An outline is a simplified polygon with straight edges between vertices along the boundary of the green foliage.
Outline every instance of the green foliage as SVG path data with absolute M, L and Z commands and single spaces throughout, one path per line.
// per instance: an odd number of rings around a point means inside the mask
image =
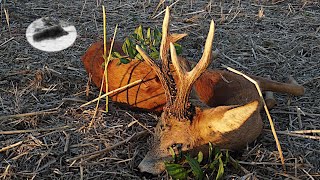
M 197 159 L 192 158 L 189 156 L 185 156 L 186 160 L 191 168 L 192 171 L 191 171 L 196 179 L 203 179 L 204 177 L 204 173 L 201 168 L 200 165 L 200 164 Z
M 165 162 L 165 167 L 169 175 L 174 179 L 178 179 L 182 180 L 187 179 L 188 175 L 188 172 L 187 171 L 182 165 L 178 164 L 171 163 Z
M 173 148 L 171 147 L 170 146 L 169 151 L 171 155 L 173 160 L 176 160 L 176 155 Z
M 120 63 L 126 64 L 130 62 L 132 58 L 133 59 L 136 59 L 143 60 L 142 56 L 140 55 L 136 49 L 136 45 L 138 45 L 148 53 L 150 57 L 154 59 L 158 59 L 160 54 L 159 50 L 160 48 L 161 41 L 162 35 L 160 31 L 156 27 L 153 31 L 151 28 L 147 28 L 145 32 L 141 24 L 140 26 L 135 29 L 134 33 L 128 36 L 122 46 L 122 49 L 125 55 L 126 56 L 121 56 L 119 52 L 112 52 L 112 57 L 120 59 Z M 174 43 L 178 55 L 182 53 L 182 46 L 176 43 Z
M 216 180 L 222 179 L 226 165 L 229 164 L 230 156 L 228 151 L 221 151 L 217 148 L 213 148 L 212 144 L 209 142 L 209 156 L 207 161 L 203 164 L 203 153 L 200 151 L 197 156 L 198 157 L 193 158 L 188 155 L 183 155 L 184 159 L 178 159 L 176 155 L 174 155 L 174 151 L 171 147 L 171 153 L 174 158 L 174 162 L 165 162 L 166 169 L 169 175 L 174 179 L 180 179 L 180 180 L 189 178 L 201 180 L 207 177 L 211 177 L 211 180 L 214 176 Z M 180 163 L 176 163 L 177 160 Z

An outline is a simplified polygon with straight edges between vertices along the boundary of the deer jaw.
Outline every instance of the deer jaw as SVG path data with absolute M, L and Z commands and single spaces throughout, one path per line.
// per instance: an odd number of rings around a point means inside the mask
M 159 122 L 152 149 L 148 152 L 146 156 L 139 165 L 140 171 L 155 174 L 159 174 L 165 169 L 164 162 L 166 160 L 170 160 L 172 155 L 169 149 L 172 148 L 177 155 L 180 151 L 184 152 L 188 151 L 192 154 L 192 150 L 199 149 L 210 142 L 217 147 L 231 149 L 237 149 L 255 140 L 261 132 L 262 128 L 262 123 L 259 112 L 259 101 L 254 101 L 242 106 L 223 106 L 202 110 L 200 108 L 196 108 L 196 113 L 192 120 L 183 120 L 164 114 Z M 248 134 L 248 127 L 251 127 L 250 132 Z

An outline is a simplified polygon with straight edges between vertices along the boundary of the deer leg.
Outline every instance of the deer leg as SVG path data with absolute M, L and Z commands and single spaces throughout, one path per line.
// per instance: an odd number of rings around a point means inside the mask
M 265 96 L 264 100 L 265 98 L 265 102 L 266 104 L 268 109 L 272 109 L 277 103 L 277 102 L 274 97 L 274 95 L 272 91 L 267 91 L 265 92 Z M 268 74 L 267 79 L 271 80 L 271 78 Z
M 277 103 L 277 101 L 275 99 L 272 91 L 266 91 L 265 94 L 265 102 L 267 106 L 268 109 L 272 109 Z
M 251 76 L 251 77 L 259 82 L 260 87 L 262 91 L 268 91 L 284 93 L 291 94 L 296 96 L 300 96 L 304 94 L 305 90 L 302 86 L 296 83 L 282 83 L 271 80 L 264 78 L 255 76 Z

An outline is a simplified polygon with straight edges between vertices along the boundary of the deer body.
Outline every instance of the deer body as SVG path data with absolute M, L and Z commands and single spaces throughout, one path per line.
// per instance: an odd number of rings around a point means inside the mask
M 140 84 L 116 94 L 111 96 L 112 100 L 119 103 L 127 105 L 131 107 L 152 111 L 156 111 L 160 112 L 165 104 L 166 100 L 163 89 L 156 75 L 150 66 L 143 61 L 137 60 L 133 60 L 127 64 L 119 64 L 119 59 L 115 59 L 111 61 L 110 60 L 107 71 L 109 75 L 108 78 L 109 91 L 111 91 L 121 87 L 137 80 L 142 79 L 144 82 Z M 95 85 L 100 88 L 104 74 L 104 69 L 102 66 L 104 60 L 102 56 L 103 54 L 103 42 L 96 42 L 90 46 L 86 53 L 82 58 L 86 71 L 92 76 L 92 80 Z M 122 44 L 123 43 L 115 42 L 113 47 L 114 51 L 119 52 L 122 56 L 124 54 L 121 48 Z M 107 42 L 107 52 L 109 52 L 111 42 Z M 102 90 L 105 92 L 105 85 Z
M 255 140 L 261 133 L 263 124 L 259 113 L 262 106 L 262 101 L 253 84 L 241 76 L 235 74 L 227 71 L 215 70 L 205 70 L 211 62 L 211 53 L 214 34 L 214 23 L 212 21 L 202 57 L 192 70 L 186 64 L 189 62 L 177 56 L 175 50 L 172 39 L 176 39 L 173 34 L 169 34 L 169 10 L 167 7 L 162 30 L 162 40 L 160 48 L 160 58 L 162 62 L 156 62 L 151 58 L 137 45 L 137 49 L 145 61 L 132 61 L 127 64 L 117 65 L 117 61 L 111 61 L 108 67 L 109 79 L 109 86 L 110 90 L 122 86 L 139 79 L 144 79 L 143 83 L 135 87 L 120 93 L 112 98 L 112 100 L 147 109 L 164 109 L 158 123 L 151 148 L 139 165 L 139 169 L 144 172 L 155 174 L 161 173 L 165 169 L 163 161 L 171 157 L 170 147 L 177 153 L 180 151 L 190 151 L 201 148 L 210 142 L 214 145 L 223 148 L 236 150 L 245 146 Z M 258 77 L 252 77 L 257 80 L 263 90 L 268 90 L 289 93 L 296 95 L 302 95 L 304 91 L 303 87 L 296 85 L 292 85 L 273 81 Z M 200 100 L 213 108 L 204 108 L 196 107 L 190 103 L 189 98 L 192 87 L 193 87 Z M 96 70 L 91 68 L 90 61 L 90 57 L 85 55 L 82 60 L 83 60 L 88 73 L 96 73 Z M 96 77 L 100 77 L 100 82 L 94 80 L 95 75 L 91 74 L 96 85 L 99 86 L 103 76 L 103 71 L 99 71 Z M 97 62 L 99 68 L 103 61 Z M 145 103 L 150 99 L 152 103 Z M 156 101 L 156 106 L 154 105 L 152 101 Z M 169 60 L 169 48 L 171 55 Z M 129 100 L 133 97 L 133 101 Z

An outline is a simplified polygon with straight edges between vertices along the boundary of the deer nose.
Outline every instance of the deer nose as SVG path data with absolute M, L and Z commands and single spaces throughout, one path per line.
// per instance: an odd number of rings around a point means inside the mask
M 154 175 L 158 175 L 159 174 L 165 170 L 165 167 L 164 162 L 160 161 L 155 161 L 157 162 L 151 161 L 149 161 L 144 159 L 138 166 L 138 167 L 140 171 L 141 172 L 145 172 L 150 173 Z
M 146 166 L 141 163 L 138 165 L 138 169 L 141 171 L 139 172 L 147 172 L 147 170 Z

